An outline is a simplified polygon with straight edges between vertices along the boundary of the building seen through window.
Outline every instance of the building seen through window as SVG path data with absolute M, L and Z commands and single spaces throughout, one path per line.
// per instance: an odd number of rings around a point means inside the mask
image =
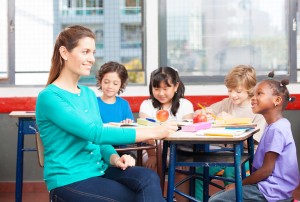
M 158 32 L 158 41 L 154 41 L 151 34 L 145 35 L 148 28 L 144 23 L 156 19 L 153 15 L 147 20 L 143 12 L 150 13 L 152 8 L 147 7 L 148 1 L 142 0 L 57 0 L 51 1 L 29 0 L 15 0 L 15 5 L 5 2 L 1 7 L 0 17 L 5 20 L 0 22 L 0 83 L 11 85 L 44 85 L 47 80 L 51 62 L 51 58 L 54 42 L 58 33 L 67 26 L 77 24 L 87 26 L 96 33 L 96 61 L 90 76 L 81 78 L 80 83 L 94 86 L 96 82 L 95 73 L 102 64 L 109 61 L 117 61 L 125 65 L 129 73 L 130 84 L 146 85 L 146 76 L 154 67 L 145 67 L 145 63 L 152 58 L 145 58 L 148 43 L 157 43 L 159 47 L 155 56 L 159 58 L 159 66 L 172 66 L 179 70 L 182 78 L 186 85 L 193 84 L 208 84 L 223 83 L 224 76 L 231 67 L 241 64 L 251 65 L 256 68 L 258 76 L 262 78 L 271 70 L 275 70 L 277 75 L 290 77 L 291 82 L 297 81 L 300 48 L 299 39 L 299 6 L 294 0 L 200 0 L 157 0 L 158 18 L 158 23 L 149 23 L 150 26 L 157 26 Z M 8 20 L 7 16 L 12 16 Z
M 290 70 L 289 45 L 289 19 L 287 13 L 291 1 L 281 0 L 223 0 L 217 1 L 205 0 L 201 1 L 195 0 L 166 0 L 167 15 L 166 20 L 167 31 L 166 35 L 167 41 L 167 64 L 175 67 L 180 70 L 181 74 L 187 77 L 200 76 L 226 75 L 229 69 L 239 64 L 246 64 L 254 66 L 256 68 L 258 75 L 266 75 L 269 71 L 274 70 L 278 72 L 277 75 L 289 75 Z

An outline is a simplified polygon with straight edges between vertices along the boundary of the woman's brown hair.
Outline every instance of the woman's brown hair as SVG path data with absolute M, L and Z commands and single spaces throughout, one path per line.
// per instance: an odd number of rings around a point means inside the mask
M 79 25 L 74 25 L 72 26 L 67 27 L 62 31 L 61 31 L 57 38 L 54 46 L 53 53 L 51 61 L 51 66 L 48 79 L 46 86 L 47 86 L 57 79 L 59 76 L 63 67 L 64 67 L 65 63 L 64 59 L 62 58 L 59 50 L 61 46 L 64 46 L 70 53 L 78 44 L 79 40 L 83 38 L 88 37 L 95 39 L 95 35 L 89 28 Z

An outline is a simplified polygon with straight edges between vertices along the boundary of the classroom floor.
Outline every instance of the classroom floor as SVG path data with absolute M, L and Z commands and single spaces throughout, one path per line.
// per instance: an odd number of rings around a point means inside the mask
M 49 197 L 48 193 L 23 193 L 22 200 L 22 202 L 49 202 Z M 14 193 L 0 193 L 0 201 L 7 202 L 15 202 L 15 197 Z
M 49 193 L 43 189 L 30 189 L 28 190 L 24 190 L 22 200 L 23 198 L 22 202 L 48 202 L 49 200 Z M 7 202 L 14 202 L 15 200 L 15 193 L 13 192 L 4 192 L 2 188 L 1 190 L 0 195 L 0 201 Z M 300 186 L 298 186 L 298 188 L 294 191 L 293 196 L 295 200 L 296 201 L 300 201 Z M 211 189 L 210 191 L 210 195 L 211 194 L 217 191 L 217 189 Z

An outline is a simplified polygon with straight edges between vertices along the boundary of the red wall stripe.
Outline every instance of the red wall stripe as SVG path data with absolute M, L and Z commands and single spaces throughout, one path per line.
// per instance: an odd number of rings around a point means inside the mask
M 14 97 L 10 98 L 0 98 L 0 113 L 9 113 L 12 111 L 31 111 L 35 110 L 36 97 Z M 215 96 L 207 95 L 208 96 L 203 95 L 201 96 L 184 96 L 193 103 L 194 109 L 198 109 L 197 103 L 201 103 L 201 105 L 206 106 L 208 106 L 216 102 L 221 100 L 228 96 L 222 95 Z M 148 98 L 148 96 L 125 96 L 122 98 L 125 98 L 130 104 L 131 108 L 133 112 L 138 112 L 139 110 L 140 105 L 142 101 Z M 296 98 L 295 102 L 291 103 L 288 104 L 287 110 L 300 110 L 300 94 L 293 94 Z

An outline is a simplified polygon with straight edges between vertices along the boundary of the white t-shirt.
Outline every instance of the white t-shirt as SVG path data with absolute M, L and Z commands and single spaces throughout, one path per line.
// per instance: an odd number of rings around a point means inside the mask
M 170 115 L 168 120 L 175 120 L 180 121 L 184 118 L 183 117 L 189 114 L 193 114 L 194 112 L 193 106 L 191 102 L 188 100 L 184 98 L 180 98 L 180 105 L 176 114 L 176 116 L 172 115 L 169 108 L 168 111 Z M 140 112 L 144 113 L 150 116 L 149 118 L 157 119 L 156 118 L 156 113 L 158 110 L 158 109 L 153 107 L 151 98 L 143 101 L 140 107 Z

